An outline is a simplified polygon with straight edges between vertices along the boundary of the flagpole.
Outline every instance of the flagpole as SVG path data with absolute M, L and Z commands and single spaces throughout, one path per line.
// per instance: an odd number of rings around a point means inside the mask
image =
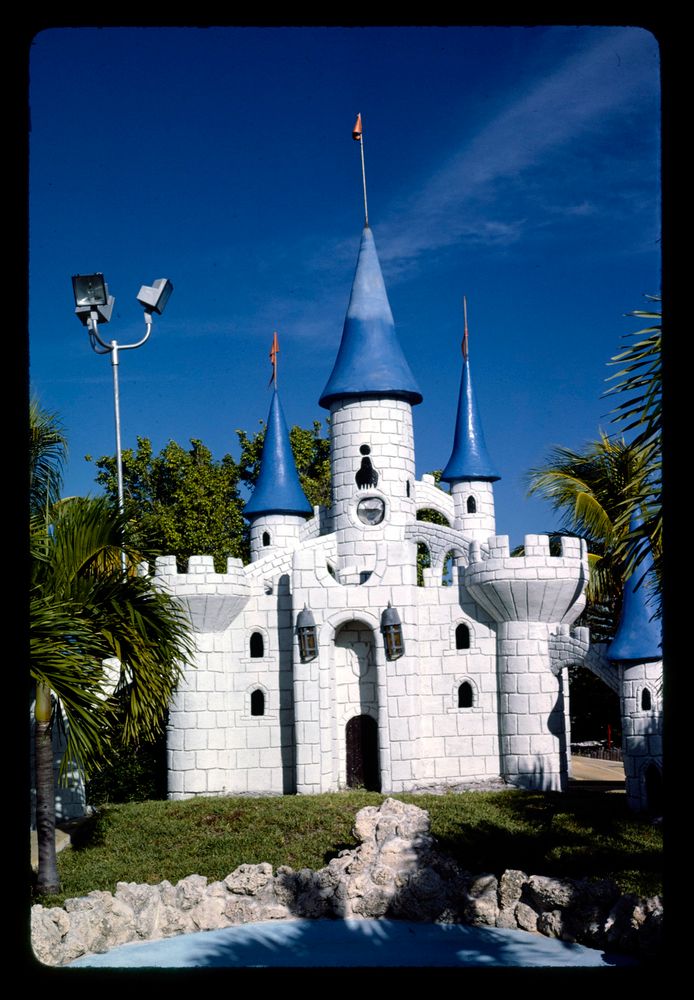
M 272 366 L 272 375 L 269 384 L 273 386 L 275 391 L 277 391 L 277 369 L 278 365 L 277 360 L 277 355 L 279 352 L 279 347 L 277 334 L 276 330 L 273 335 L 273 340 L 270 352 L 270 358 Z
M 467 310 L 466 295 L 463 296 L 464 320 L 464 333 L 462 349 L 464 359 L 467 360 L 468 352 L 468 329 Z
M 364 150 L 361 116 L 359 112 L 352 133 L 353 139 L 358 140 L 360 144 L 363 191 L 365 219 L 365 226 L 368 227 L 368 210 L 366 184 Z
M 365 219 L 365 225 L 367 228 L 369 224 L 368 219 L 368 211 L 366 187 L 365 166 L 364 154 L 363 135 L 360 138 L 361 164 L 362 168 L 363 192 L 364 199 Z

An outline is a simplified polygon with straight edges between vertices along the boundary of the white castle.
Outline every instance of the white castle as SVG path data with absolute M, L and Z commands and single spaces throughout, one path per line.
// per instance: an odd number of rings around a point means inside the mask
M 398 342 L 371 229 L 364 229 L 337 361 L 318 402 L 330 412 L 332 495 L 330 508 L 311 508 L 300 486 L 278 393 L 273 392 L 258 483 L 244 513 L 250 521 L 251 564 L 230 558 L 226 573 L 215 573 L 211 556 L 191 557 L 187 572 L 179 575 L 173 555 L 156 560 L 156 582 L 185 602 L 196 634 L 197 653 L 169 709 L 168 784 L 170 799 L 202 795 L 317 793 L 358 786 L 392 792 L 504 780 L 521 788 L 564 790 L 570 770 L 568 665 L 586 665 L 621 695 L 628 796 L 634 808 L 652 808 L 662 773 L 659 630 L 644 611 L 640 589 L 627 594 L 621 630 L 611 647 L 590 647 L 587 628 L 570 629 L 583 607 L 588 572 L 585 542 L 563 537 L 560 556 L 551 554 L 547 535 L 526 535 L 523 556 L 511 556 L 507 536 L 496 535 L 493 484 L 499 477 L 489 459 L 474 398 L 466 340 L 453 448 L 442 477 L 451 492 L 439 488 L 430 475 L 416 480 L 411 408 L 423 399 Z M 426 545 L 430 563 L 418 587 L 417 544 Z M 417 520 L 423 509 L 438 511 L 446 525 Z M 443 566 L 452 558 L 451 585 L 444 585 Z

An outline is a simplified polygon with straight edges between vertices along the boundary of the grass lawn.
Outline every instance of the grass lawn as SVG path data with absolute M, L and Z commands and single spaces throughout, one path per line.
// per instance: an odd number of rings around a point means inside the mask
M 200 798 L 177 802 L 155 801 L 101 806 L 94 820 L 84 826 L 73 839 L 73 846 L 57 855 L 63 893 L 40 901 L 52 906 L 95 889 L 114 891 L 118 881 L 154 884 L 166 879 L 173 883 L 194 872 L 219 881 L 242 863 L 270 862 L 274 866 L 321 868 L 342 848 L 357 846 L 351 831 L 356 812 L 365 805 L 378 805 L 385 796 L 360 790 L 312 796 Z M 506 868 L 522 869 L 525 873 L 582 878 L 612 878 L 624 892 L 652 895 L 662 891 L 662 832 L 628 813 L 625 796 L 585 791 L 554 793 L 503 791 L 429 795 L 404 794 L 393 796 L 429 810 L 432 829 L 441 849 L 454 856 L 462 868 L 475 873 L 490 872 L 498 875 Z

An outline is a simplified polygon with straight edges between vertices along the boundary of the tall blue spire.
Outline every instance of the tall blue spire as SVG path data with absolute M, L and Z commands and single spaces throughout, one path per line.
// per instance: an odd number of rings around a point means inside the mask
M 646 557 L 627 580 L 624 586 L 623 600 L 619 623 L 615 636 L 607 649 L 608 660 L 642 663 L 663 659 L 661 620 L 654 618 L 654 609 L 648 602 L 649 593 L 648 584 L 654 573 L 652 554 L 649 546 Z M 640 525 L 640 517 L 633 515 L 630 525 L 630 532 L 637 530 Z
M 301 487 L 291 447 L 287 426 L 277 390 L 275 388 L 272 398 L 261 459 L 260 474 L 251 498 L 245 507 L 244 514 L 250 519 L 259 515 L 271 513 L 309 515 L 314 513 Z
M 443 481 L 451 483 L 461 480 L 477 480 L 496 481 L 500 478 L 488 454 L 478 410 L 472 386 L 469 357 L 467 349 L 467 328 L 466 326 L 464 344 L 464 362 L 459 395 L 453 450 L 441 477 Z
M 334 400 L 344 397 L 395 397 L 416 404 L 422 401 L 422 396 L 399 344 L 371 229 L 367 225 L 363 230 L 357 264 L 339 350 L 332 372 L 319 401 L 321 406 L 328 408 Z

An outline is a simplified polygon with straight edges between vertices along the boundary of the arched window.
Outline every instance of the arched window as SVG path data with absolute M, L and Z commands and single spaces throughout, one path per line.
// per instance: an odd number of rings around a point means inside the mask
M 263 716 L 265 712 L 265 697 L 264 693 L 261 689 L 257 689 L 251 692 L 250 701 L 250 712 L 251 716 Z
M 250 656 L 253 658 L 259 658 L 264 656 L 264 644 L 263 635 L 259 632 L 253 632 L 250 638 Z
M 456 649 L 461 650 L 470 648 L 470 632 L 469 627 L 465 624 L 461 623 L 456 628 L 455 635 Z
M 262 535 L 262 545 L 265 547 L 270 546 L 271 540 L 269 532 L 265 531 Z
M 467 513 L 471 514 L 475 514 L 477 512 L 477 508 L 476 501 L 474 496 L 470 495 L 467 499 Z
M 458 708 L 469 708 L 473 707 L 473 690 L 472 686 L 469 682 L 465 681 L 458 687 Z
M 644 711 L 650 711 L 652 707 L 652 702 L 651 693 L 649 689 L 645 687 L 642 692 L 641 699 L 641 709 Z

